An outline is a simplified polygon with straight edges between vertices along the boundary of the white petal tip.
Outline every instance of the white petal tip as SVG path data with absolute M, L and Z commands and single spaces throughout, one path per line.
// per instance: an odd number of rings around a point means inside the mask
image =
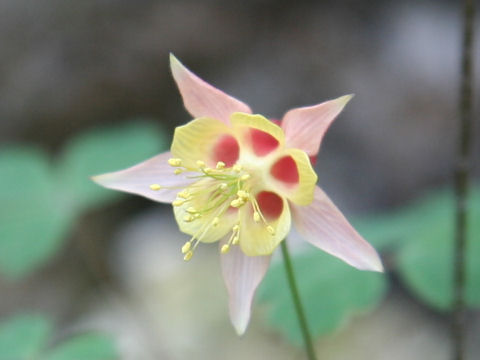
M 246 322 L 241 321 L 243 322 L 238 324 L 233 324 L 233 325 L 238 336 L 243 336 L 246 331 L 248 325 L 248 321 Z
M 337 99 L 338 101 L 343 103 L 344 107 L 355 95 L 356 94 L 350 94 L 342 96 Z

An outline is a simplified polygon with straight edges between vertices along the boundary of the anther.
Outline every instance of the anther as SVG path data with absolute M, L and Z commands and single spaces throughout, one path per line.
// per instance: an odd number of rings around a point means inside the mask
M 260 215 L 256 210 L 253 214 L 253 218 L 255 222 L 259 222 L 260 220 Z
M 190 196 L 190 194 L 187 189 L 186 189 L 182 191 L 177 194 L 177 196 L 181 198 L 186 199 Z
M 218 217 L 214 217 L 212 221 L 212 226 L 214 227 L 218 226 L 218 225 L 220 221 L 220 219 Z
M 183 170 L 178 168 L 174 170 L 174 174 L 177 175 L 181 174 L 183 171 Z
M 204 168 L 206 165 L 204 161 L 198 160 L 197 159 L 196 163 L 199 168 Z
M 178 200 L 174 200 L 172 203 L 173 206 L 180 206 L 184 204 L 185 200 L 184 200 L 176 199 Z
M 185 257 L 184 255 L 184 260 L 187 261 L 188 261 L 192 258 L 193 254 L 193 251 L 189 250 L 191 251 L 186 252 Z
M 224 162 L 220 161 L 218 163 L 217 161 L 216 168 L 216 169 L 220 170 L 225 168 L 226 164 Z
M 267 226 L 266 230 L 267 228 L 267 230 L 272 236 L 275 235 L 275 229 L 271 226 Z
M 240 179 L 240 180 L 245 181 L 249 179 L 251 177 L 250 174 L 245 174 L 241 176 Z
M 240 198 L 239 198 L 232 200 L 230 204 L 231 206 L 236 208 L 242 206 L 244 204 Z
M 225 183 L 221 183 L 220 185 L 219 183 L 219 188 L 220 190 L 224 190 L 227 189 L 228 185 Z
M 150 184 L 150 189 L 154 191 L 157 191 L 161 189 L 161 185 L 157 184 L 152 184 L 151 186 Z
M 174 167 L 181 166 L 182 162 L 182 160 L 178 158 L 172 158 L 168 160 L 168 164 Z
M 230 246 L 227 244 L 226 244 L 222 246 L 221 249 L 221 253 L 224 254 L 228 253 L 230 249 Z
M 239 241 L 239 236 L 234 236 L 232 242 L 233 245 L 238 245 Z
M 242 170 L 242 166 L 240 164 L 236 164 L 233 166 L 233 170 L 236 172 L 240 172 Z
M 240 226 L 237 224 L 233 226 L 232 231 L 236 232 L 237 231 L 239 230 Z
M 195 219 L 192 215 L 188 214 L 184 216 L 183 219 L 184 222 L 190 222 L 194 220 Z
M 185 210 L 190 214 L 194 214 L 198 211 L 193 207 L 190 207 Z
M 189 241 L 187 242 L 182 246 L 181 250 L 183 254 L 186 254 L 189 250 L 190 252 L 191 246 L 191 242 Z

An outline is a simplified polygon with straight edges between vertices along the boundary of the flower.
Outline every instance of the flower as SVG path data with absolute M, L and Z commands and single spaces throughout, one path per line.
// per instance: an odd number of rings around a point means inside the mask
M 170 61 L 171 69 L 187 110 L 196 119 L 176 129 L 170 152 L 163 153 L 128 169 L 96 176 L 93 180 L 108 188 L 138 194 L 156 201 L 173 203 L 175 217 L 181 231 L 192 236 L 182 247 L 185 260 L 190 260 L 199 244 L 219 241 L 222 271 L 230 299 L 229 306 L 231 320 L 238 334 L 244 333 L 249 322 L 252 300 L 257 287 L 267 271 L 273 250 L 286 236 L 290 230 L 292 220 L 297 230 L 308 242 L 359 269 L 382 271 L 382 264 L 375 250 L 354 229 L 324 192 L 316 185 L 317 177 L 309 160 L 317 155 L 323 136 L 330 125 L 352 96 L 348 95 L 313 106 L 289 110 L 278 125 L 260 115 L 252 115 L 249 106 L 205 82 L 190 71 L 171 54 Z

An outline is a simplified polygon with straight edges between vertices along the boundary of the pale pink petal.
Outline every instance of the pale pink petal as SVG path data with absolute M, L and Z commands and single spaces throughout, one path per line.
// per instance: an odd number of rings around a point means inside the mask
M 231 114 L 236 112 L 251 113 L 249 106 L 207 83 L 194 74 L 189 70 L 172 54 L 170 54 L 170 64 L 173 75 L 184 101 L 184 105 L 191 115 L 196 118 L 201 117 L 211 117 L 229 124 L 229 119 Z
M 315 190 L 313 203 L 307 206 L 300 206 L 292 205 L 292 212 L 295 226 L 299 233 L 309 242 L 315 246 L 341 259 L 347 263 L 361 270 L 370 270 L 382 272 L 383 268 L 381 261 L 377 253 L 373 247 L 359 235 L 324 192 L 317 186 Z
M 257 288 L 267 271 L 270 261 L 271 256 L 246 256 L 241 250 L 239 246 L 231 246 L 230 252 L 221 255 L 222 272 L 229 296 L 229 308 L 231 321 L 238 334 L 241 335 L 245 332 L 249 322 L 253 298 Z M 220 242 L 220 247 L 225 244 L 225 241 Z
M 93 181 L 107 188 L 140 195 L 159 202 L 171 202 L 176 199 L 176 194 L 185 187 L 192 183 L 192 179 L 187 178 L 187 173 L 178 175 L 174 175 L 174 169 L 167 162 L 172 156 L 170 152 L 165 152 L 143 162 L 129 168 L 115 172 L 108 173 L 92 177 Z M 155 191 L 149 187 L 153 184 L 158 184 L 162 186 L 175 187 L 181 187 L 173 189 L 163 189 Z
M 346 95 L 336 99 L 324 102 L 320 104 L 312 106 L 293 109 L 289 111 L 284 115 L 281 126 L 285 133 L 287 147 L 296 148 L 303 150 L 310 156 L 314 156 L 318 153 L 322 139 L 326 131 L 337 115 L 341 112 L 344 107 L 354 95 Z

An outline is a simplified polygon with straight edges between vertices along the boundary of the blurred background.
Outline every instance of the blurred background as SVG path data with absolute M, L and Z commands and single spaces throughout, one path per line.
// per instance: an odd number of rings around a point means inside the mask
M 192 261 L 184 263 L 179 249 L 187 237 L 178 231 L 169 206 L 103 189 L 90 183 L 89 176 L 130 166 L 168 148 L 174 128 L 190 120 L 168 68 L 169 51 L 203 79 L 249 104 L 253 111 L 278 119 L 290 108 L 311 105 L 349 93 L 357 94 L 327 133 L 316 166 L 320 184 L 359 230 L 381 253 L 387 269 L 386 275 L 359 272 L 316 250 L 298 247 L 295 263 L 310 323 L 315 334 L 319 359 L 450 359 L 448 310 L 451 302 L 453 216 L 452 175 L 456 154 L 458 88 L 462 7 L 454 1 L 258 1 L 1 0 L 0 7 L 0 360 L 46 359 L 140 359 L 303 359 L 301 341 L 280 264 L 274 263 L 258 294 L 247 335 L 238 338 L 229 322 L 226 293 L 220 273 L 217 246 L 202 246 Z M 467 255 L 468 360 L 480 357 L 480 245 L 479 128 L 477 120 Z M 474 52 L 477 66 L 480 50 L 478 40 Z M 478 91 L 478 70 L 474 82 Z

